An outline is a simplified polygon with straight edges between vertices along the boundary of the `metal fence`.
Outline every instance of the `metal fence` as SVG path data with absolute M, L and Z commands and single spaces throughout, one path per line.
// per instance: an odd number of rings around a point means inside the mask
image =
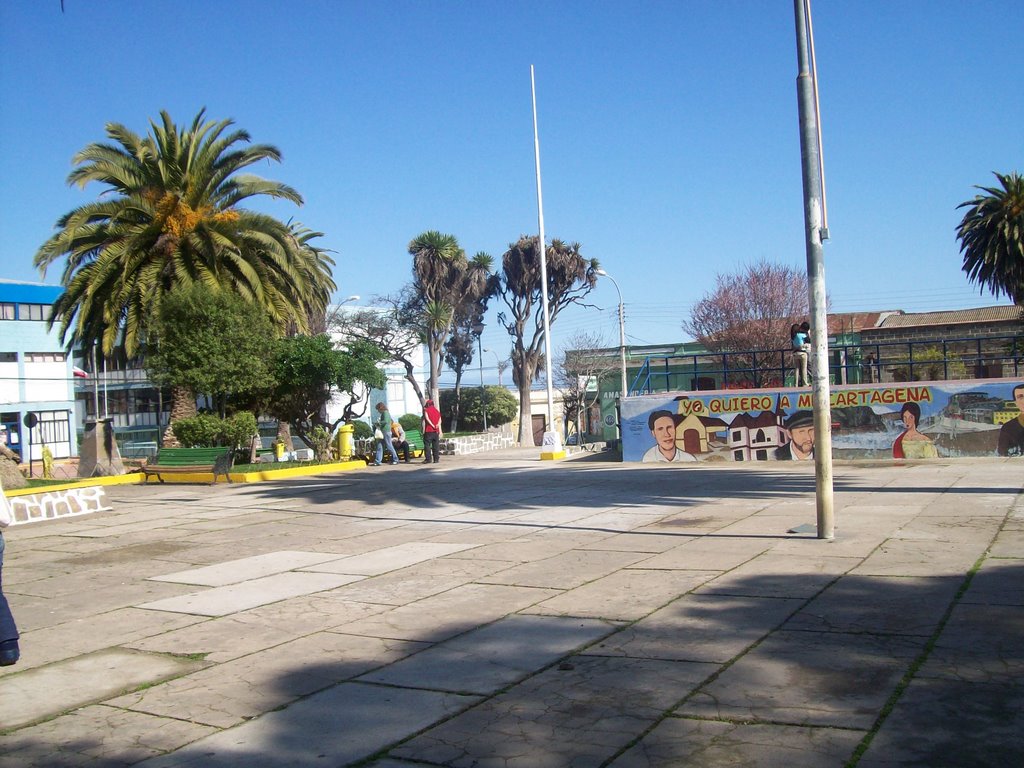
M 853 384 L 1019 377 L 1024 373 L 1024 334 L 1004 336 L 830 345 L 828 351 L 831 384 Z M 654 392 L 723 389 L 767 388 L 796 385 L 791 350 L 786 348 L 737 352 L 705 353 L 646 358 L 630 385 L 629 394 L 648 394 Z

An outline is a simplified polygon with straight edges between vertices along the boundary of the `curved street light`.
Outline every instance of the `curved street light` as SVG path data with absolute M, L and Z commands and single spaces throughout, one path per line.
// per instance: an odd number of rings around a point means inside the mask
M 599 268 L 595 271 L 598 275 L 606 277 L 612 282 L 617 292 L 619 298 L 618 311 L 620 344 L 619 348 L 620 354 L 621 382 L 620 400 L 626 396 L 628 387 L 627 382 L 626 358 L 625 351 L 626 347 L 624 327 L 624 306 L 621 291 L 615 279 L 603 269 Z
M 483 374 L 483 362 L 482 333 L 485 326 L 482 322 L 474 323 L 472 330 L 477 337 L 478 345 L 479 369 L 481 397 L 482 410 L 483 414 L 483 428 L 485 432 L 488 430 L 486 409 L 487 405 L 486 398 L 486 391 L 484 387 Z

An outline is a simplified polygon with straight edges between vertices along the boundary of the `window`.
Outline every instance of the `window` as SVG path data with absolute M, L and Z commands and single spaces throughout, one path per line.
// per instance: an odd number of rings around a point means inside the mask
M 17 363 L 17 353 L 13 352 L 0 352 L 0 363 Z
M 51 312 L 51 306 L 43 304 L 18 304 L 18 320 L 44 321 L 49 319 Z
M 66 354 L 62 352 L 46 352 L 44 353 L 25 353 L 24 360 L 27 363 L 39 363 L 66 362 Z
M 69 441 L 69 411 L 36 411 L 38 422 L 32 432 L 33 442 L 43 442 L 51 445 Z
M 15 320 L 15 303 L 0 303 L 0 320 Z

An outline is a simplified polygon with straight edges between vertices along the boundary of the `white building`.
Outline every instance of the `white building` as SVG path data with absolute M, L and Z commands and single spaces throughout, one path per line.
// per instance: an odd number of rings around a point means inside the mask
M 7 429 L 7 445 L 21 454 L 24 460 L 41 460 L 43 444 L 47 445 L 55 459 L 77 456 L 73 361 L 60 342 L 57 330 L 48 330 L 47 325 L 52 304 L 63 291 L 62 287 L 0 279 L 0 420 Z
M 397 419 L 406 414 L 411 413 L 419 416 L 422 412 L 422 406 L 414 388 L 407 378 L 405 366 L 391 361 L 380 366 L 388 379 L 384 390 L 373 389 L 368 393 L 364 390 L 356 393 L 365 401 L 368 395 L 369 403 L 364 414 L 359 420 L 371 422 L 376 413 L 375 408 L 378 402 L 385 403 L 393 418 Z M 428 375 L 426 349 L 424 345 L 417 345 L 410 355 L 414 368 L 413 375 L 425 396 Z M 335 394 L 327 408 L 327 421 L 333 423 L 341 418 L 345 399 Z M 329 313 L 343 318 L 347 314 L 369 311 L 364 307 L 336 306 L 329 308 Z M 331 337 L 336 347 L 343 347 L 346 340 L 344 332 L 331 331 Z

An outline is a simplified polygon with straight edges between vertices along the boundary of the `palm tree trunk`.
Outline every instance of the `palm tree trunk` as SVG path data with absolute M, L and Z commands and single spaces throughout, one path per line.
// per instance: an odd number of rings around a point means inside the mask
M 179 386 L 171 386 L 171 393 L 172 401 L 169 418 L 169 423 L 163 435 L 162 443 L 163 447 L 182 447 L 173 432 L 173 424 L 180 419 L 194 417 L 197 413 L 195 393 L 190 388 Z
M 294 451 L 294 446 L 291 433 L 291 425 L 285 421 L 279 421 L 278 426 L 277 440 L 284 444 L 285 450 L 289 452 Z

